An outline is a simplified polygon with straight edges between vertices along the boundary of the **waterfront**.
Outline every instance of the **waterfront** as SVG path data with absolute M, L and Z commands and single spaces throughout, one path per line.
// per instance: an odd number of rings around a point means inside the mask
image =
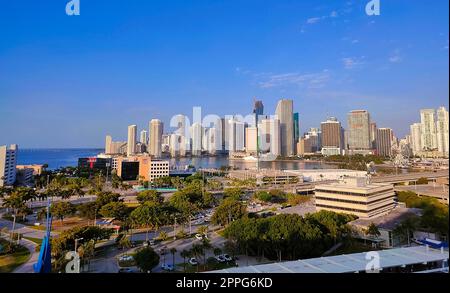
M 103 151 L 103 149 L 19 149 L 17 157 L 18 163 L 19 165 L 38 164 L 48 164 L 48 168 L 51 170 L 57 169 L 63 167 L 73 166 L 77 166 L 78 162 L 78 158 L 83 157 L 91 157 L 95 156 Z
M 18 164 L 48 164 L 51 170 L 63 167 L 73 166 L 77 166 L 78 158 L 85 157 L 94 157 L 103 151 L 103 149 L 19 149 L 18 158 Z M 214 157 L 199 157 L 173 158 L 168 158 L 171 166 L 176 166 L 181 168 L 188 165 L 191 165 L 197 168 L 219 168 L 223 166 L 230 166 L 242 169 L 249 169 L 257 167 L 255 162 L 240 160 L 229 160 L 227 156 L 218 156 Z M 296 161 L 273 161 L 271 162 L 260 162 L 260 168 L 284 170 L 285 169 L 328 169 L 337 168 L 336 165 L 322 163 L 318 162 Z

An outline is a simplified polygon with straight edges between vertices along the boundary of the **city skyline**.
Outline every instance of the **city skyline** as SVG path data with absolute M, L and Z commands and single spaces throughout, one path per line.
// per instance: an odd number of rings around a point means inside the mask
M 31 3 L 9 2 L 2 5 L 0 24 L 4 29 L 0 51 L 0 146 L 15 143 L 25 148 L 68 147 L 103 147 L 106 133 L 126 141 L 124 126 L 136 124 L 140 132 L 151 119 L 159 119 L 167 126 L 172 115 L 178 112 L 189 116 L 193 106 L 202 106 L 204 114 L 252 114 L 254 96 L 263 102 L 266 113 L 274 113 L 279 98 L 294 99 L 294 113 L 299 113 L 301 134 L 332 116 L 336 117 L 346 129 L 347 113 L 352 110 L 367 109 L 379 128 L 392 128 L 397 137 L 403 137 L 410 132 L 410 125 L 419 121 L 417 114 L 421 109 L 448 107 L 448 95 L 448 1 L 434 1 L 433 4 L 407 1 L 384 1 L 381 16 L 369 17 L 364 12 L 365 1 L 302 1 L 296 4 L 289 1 L 269 1 L 262 7 L 256 0 L 236 1 L 185 4 L 181 1 L 130 2 L 125 5 L 113 0 L 106 9 L 102 3 L 95 1 L 84 3 L 81 14 L 77 19 L 64 15 L 64 9 L 50 2 Z

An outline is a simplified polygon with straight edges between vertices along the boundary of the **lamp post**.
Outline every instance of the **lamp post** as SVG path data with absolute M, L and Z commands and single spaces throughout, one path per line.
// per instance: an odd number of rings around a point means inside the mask
M 75 253 L 77 253 L 78 240 L 79 241 L 80 241 L 84 239 L 85 238 L 77 238 L 79 239 L 75 239 Z

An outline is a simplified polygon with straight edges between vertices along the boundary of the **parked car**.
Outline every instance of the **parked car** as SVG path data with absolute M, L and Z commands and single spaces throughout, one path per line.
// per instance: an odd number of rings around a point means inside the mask
M 119 256 L 119 261 L 132 261 L 134 259 L 133 256 L 129 255 L 124 255 L 120 257 Z
M 119 273 L 133 273 L 133 271 L 129 268 L 120 268 L 118 272 Z
M 232 257 L 231 258 L 228 254 L 224 254 L 222 255 L 224 259 L 228 262 L 229 262 L 233 260 Z
M 189 260 L 189 264 L 191 264 L 193 266 L 197 266 L 198 265 L 198 261 L 194 258 L 190 258 Z
M 162 270 L 170 272 L 174 271 L 174 269 L 175 269 L 173 265 L 167 264 L 163 264 L 161 267 Z
M 219 255 L 215 257 L 216 260 L 221 263 L 225 263 L 226 261 L 226 260 L 223 255 Z

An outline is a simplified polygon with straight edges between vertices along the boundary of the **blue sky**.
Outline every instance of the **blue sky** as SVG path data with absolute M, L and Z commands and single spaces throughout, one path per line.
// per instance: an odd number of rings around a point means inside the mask
M 104 136 L 111 133 L 115 139 L 125 139 L 128 124 L 137 124 L 142 130 L 153 117 L 168 122 L 171 116 L 179 113 L 191 116 L 193 106 L 202 106 L 204 114 L 249 114 L 254 96 L 264 101 L 266 113 L 273 114 L 278 98 L 293 98 L 295 110 L 299 112 L 302 133 L 310 127 L 316 127 L 329 116 L 335 116 L 345 124 L 347 111 L 366 108 L 380 127 L 392 127 L 401 138 L 407 133 L 410 124 L 419 120 L 419 109 L 448 106 L 449 89 L 448 46 L 449 2 L 445 0 L 381 0 L 381 15 L 369 17 L 365 13 L 366 0 L 147 0 L 81 0 L 81 15 L 69 17 L 65 13 L 65 1 L 0 0 L 0 144 L 18 143 L 22 147 L 103 147 Z

